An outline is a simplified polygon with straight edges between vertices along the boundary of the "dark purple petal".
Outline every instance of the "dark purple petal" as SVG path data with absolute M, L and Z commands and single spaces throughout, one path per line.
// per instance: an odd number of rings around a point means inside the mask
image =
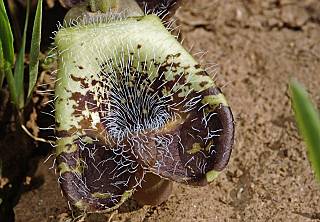
M 167 123 L 163 128 L 147 132 L 128 138 L 133 145 L 135 154 L 138 156 L 138 161 L 152 172 L 166 178 L 179 182 L 194 185 L 204 185 L 208 184 L 207 177 L 207 173 L 213 170 L 217 172 L 222 171 L 226 166 L 229 160 L 234 140 L 234 121 L 230 108 L 222 104 L 218 104 L 210 117 L 210 121 L 206 124 L 203 123 L 201 103 L 192 110 L 188 112 L 183 121 L 172 121 Z M 200 96 L 199 98 L 209 95 L 218 95 L 222 92 L 217 88 L 212 88 L 202 92 L 200 95 L 195 94 L 191 94 L 190 97 Z M 181 117 L 185 114 L 181 104 Z

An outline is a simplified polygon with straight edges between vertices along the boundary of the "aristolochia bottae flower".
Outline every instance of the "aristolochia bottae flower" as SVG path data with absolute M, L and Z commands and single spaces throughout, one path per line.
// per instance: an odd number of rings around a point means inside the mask
M 117 208 L 140 186 L 146 173 L 153 173 L 163 178 L 181 183 L 199 186 L 205 185 L 212 181 L 227 164 L 230 156 L 234 134 L 232 114 L 224 96 L 215 85 L 213 80 L 165 27 L 156 15 L 147 15 L 120 19 L 111 19 L 107 22 L 92 22 L 78 23 L 73 26 L 60 29 L 55 37 L 58 54 L 58 79 L 55 89 L 56 98 L 55 107 L 57 142 L 56 154 L 62 190 L 71 204 L 87 212 L 105 212 Z

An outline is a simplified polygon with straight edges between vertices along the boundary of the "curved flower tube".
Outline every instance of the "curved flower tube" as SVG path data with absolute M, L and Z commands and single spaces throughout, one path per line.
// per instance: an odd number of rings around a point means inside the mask
M 211 182 L 226 166 L 230 157 L 234 135 L 234 123 L 231 111 L 224 96 L 211 78 L 173 36 L 166 29 L 156 15 L 148 15 L 114 20 L 107 23 L 79 24 L 59 30 L 55 37 L 58 54 L 58 79 L 55 89 L 56 98 L 55 105 L 57 144 L 56 153 L 61 186 L 64 194 L 71 204 L 86 212 L 106 212 L 116 209 L 140 187 L 147 172 L 165 179 L 191 185 L 202 186 Z

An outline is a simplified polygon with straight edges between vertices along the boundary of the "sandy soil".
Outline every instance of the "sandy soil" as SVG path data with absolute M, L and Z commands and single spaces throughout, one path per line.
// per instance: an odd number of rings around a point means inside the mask
M 320 185 L 316 183 L 307 158 L 304 145 L 297 134 L 289 99 L 288 84 L 290 77 L 295 77 L 307 87 L 319 109 L 320 107 L 320 2 L 316 0 L 223 0 L 191 0 L 177 12 L 177 22 L 180 26 L 185 47 L 189 48 L 210 68 L 212 62 L 219 64 L 219 70 L 216 76 L 217 84 L 221 86 L 232 107 L 236 121 L 236 141 L 229 165 L 223 174 L 209 186 L 201 188 L 189 187 L 175 184 L 173 194 L 167 202 L 157 207 L 145 206 L 139 209 L 132 200 L 122 209 L 115 213 L 110 221 L 121 221 L 125 222 L 148 221 L 266 221 L 320 221 Z M 69 221 L 70 215 L 65 199 L 61 197 L 54 170 L 49 169 L 53 161 L 52 157 L 47 163 L 40 162 L 35 178 L 41 178 L 44 182 L 40 187 L 24 193 L 15 209 L 16 222 L 39 222 L 45 221 L 56 222 Z M 92 215 L 85 221 L 108 221 L 109 215 Z M 207 52 L 201 56 L 200 52 Z

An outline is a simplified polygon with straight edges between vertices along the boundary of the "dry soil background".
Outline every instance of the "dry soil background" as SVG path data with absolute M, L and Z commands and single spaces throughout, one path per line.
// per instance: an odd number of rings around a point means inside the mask
M 219 64 L 217 84 L 221 86 L 233 110 L 236 121 L 236 142 L 229 166 L 219 178 L 208 187 L 197 188 L 175 185 L 173 194 L 167 202 L 157 207 L 146 207 L 126 206 L 134 211 L 121 210 L 112 217 L 111 221 L 135 222 L 140 221 L 161 221 L 165 222 L 194 221 L 320 221 L 320 185 L 316 183 L 307 158 L 304 146 L 298 136 L 290 106 L 288 90 L 288 81 L 292 76 L 301 81 L 308 89 L 319 109 L 320 107 L 320 0 L 188 0 L 186 5 L 179 10 L 176 15 L 186 47 L 191 49 L 209 68 L 212 62 Z M 37 175 L 44 177 L 44 183 L 40 188 L 24 193 L 15 210 L 17 222 L 38 222 L 42 221 L 59 222 L 66 221 L 70 216 L 66 202 L 61 196 L 53 170 L 48 169 L 52 163 L 52 159 L 44 164 L 40 164 Z M 108 216 L 92 215 L 85 221 L 107 221 Z M 198 54 L 199 50 L 206 54 Z

